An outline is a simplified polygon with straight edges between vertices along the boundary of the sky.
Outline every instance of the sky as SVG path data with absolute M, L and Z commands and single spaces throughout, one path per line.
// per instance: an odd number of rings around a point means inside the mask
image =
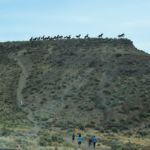
M 84 35 L 88 34 L 92 37 L 96 36 L 99 34 L 104 33 L 104 37 L 110 37 L 112 38 L 117 37 L 118 34 L 125 33 L 126 38 L 128 38 L 132 40 L 134 44 L 138 49 L 143 50 L 150 53 L 150 0 L 0 0 L 0 41 L 17 41 L 28 40 L 32 36 L 53 36 L 58 34 L 63 35 L 67 35 L 71 34 L 73 36 L 80 34 Z

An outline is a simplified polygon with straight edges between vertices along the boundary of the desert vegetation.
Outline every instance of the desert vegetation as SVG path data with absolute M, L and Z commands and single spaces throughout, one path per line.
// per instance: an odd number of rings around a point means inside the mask
M 148 147 L 150 132 L 150 83 L 150 56 L 142 51 L 135 48 L 131 40 L 124 38 L 124 35 L 120 35 L 122 38 L 104 38 L 102 33 L 97 38 L 92 38 L 88 35 L 83 39 L 80 34 L 72 38 L 68 35 L 65 39 L 60 36 L 52 40 L 45 39 L 45 36 L 39 39 L 21 42 L 10 42 L 0 43 L 0 95 L 0 119 L 1 123 L 0 138 L 0 146 L 4 148 L 16 148 L 20 146 L 23 149 L 62 149 L 67 147 L 71 149 L 77 149 L 76 145 L 72 145 L 65 137 L 71 134 L 76 127 L 82 131 L 86 139 L 94 133 L 98 138 L 99 149 L 103 147 L 104 150 L 111 149 L 126 149 L 130 150 L 137 149 L 142 149 Z

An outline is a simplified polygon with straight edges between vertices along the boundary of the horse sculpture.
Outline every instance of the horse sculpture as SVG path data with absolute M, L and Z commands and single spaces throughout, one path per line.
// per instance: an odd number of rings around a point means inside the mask
M 88 39 L 89 38 L 89 34 L 88 34 L 84 36 L 84 39 Z
M 118 34 L 118 38 L 124 38 L 125 34 L 124 33 L 119 35 Z
M 41 40 L 45 40 L 45 35 L 41 36 L 43 37 L 40 37 Z
M 49 36 L 47 38 L 48 40 L 52 40 L 53 38 Z
M 63 36 L 61 34 L 58 39 L 63 39 Z
M 31 41 L 37 41 L 38 39 L 38 37 L 33 38 L 32 36 L 30 40 Z
M 99 35 L 98 34 L 98 38 L 102 38 L 103 37 L 103 33 Z
M 79 39 L 81 36 L 81 34 L 75 36 L 77 37 L 75 38 Z
M 64 39 L 68 39 L 66 40 L 71 39 L 71 35 L 67 36 L 65 36 Z
M 31 41 L 29 42 L 33 41 L 33 37 L 31 37 L 29 41 Z

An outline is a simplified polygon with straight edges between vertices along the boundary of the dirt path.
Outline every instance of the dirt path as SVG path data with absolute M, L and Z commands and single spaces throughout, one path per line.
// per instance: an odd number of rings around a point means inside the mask
M 27 77 L 29 76 L 31 69 L 31 65 L 32 65 L 31 61 L 28 65 L 27 62 L 28 64 L 28 60 L 21 58 L 23 57 L 22 54 L 24 51 L 20 51 L 16 57 L 14 58 L 17 62 L 21 69 L 21 72 L 20 77 L 18 82 L 17 95 L 17 100 L 18 106 L 22 108 L 24 111 L 28 112 L 27 118 L 31 123 L 32 121 L 33 127 L 30 132 L 35 135 L 37 135 L 38 131 L 39 133 L 40 127 L 38 124 L 38 123 L 35 118 L 32 111 L 31 110 L 27 108 L 25 108 L 25 110 L 23 106 L 24 102 L 24 98 L 22 92 L 23 90 L 26 86 Z
M 19 66 L 21 67 L 22 72 L 21 72 L 18 84 L 17 93 L 17 101 L 19 106 L 22 106 L 24 102 L 23 103 L 23 98 L 22 91 L 25 87 L 26 83 L 26 78 L 28 77 L 28 73 L 25 68 L 23 64 L 20 60 L 19 58 L 16 58 L 17 61 Z
M 83 141 L 80 148 L 82 149 L 80 150 L 93 150 L 93 148 L 94 150 L 93 146 L 92 144 L 89 148 L 88 143 L 88 141 L 84 140 Z M 67 142 L 78 148 L 78 144 L 76 139 L 73 143 L 71 137 L 67 136 L 66 135 L 65 139 Z M 95 148 L 95 150 L 103 150 L 99 148 Z

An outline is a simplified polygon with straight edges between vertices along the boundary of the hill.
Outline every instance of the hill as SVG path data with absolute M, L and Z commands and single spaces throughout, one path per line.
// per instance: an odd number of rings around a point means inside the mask
M 149 130 L 150 126 L 150 55 L 136 49 L 131 40 L 127 39 L 98 39 L 93 38 L 89 39 L 76 39 L 60 40 L 38 41 L 10 42 L 0 43 L 0 112 L 0 120 L 2 124 L 13 125 L 34 125 L 45 128 L 55 127 L 59 127 L 63 129 L 70 128 L 74 128 L 78 127 L 82 129 L 87 128 L 94 128 L 104 132 L 110 130 L 116 132 L 127 130 L 135 130 L 144 132 Z

